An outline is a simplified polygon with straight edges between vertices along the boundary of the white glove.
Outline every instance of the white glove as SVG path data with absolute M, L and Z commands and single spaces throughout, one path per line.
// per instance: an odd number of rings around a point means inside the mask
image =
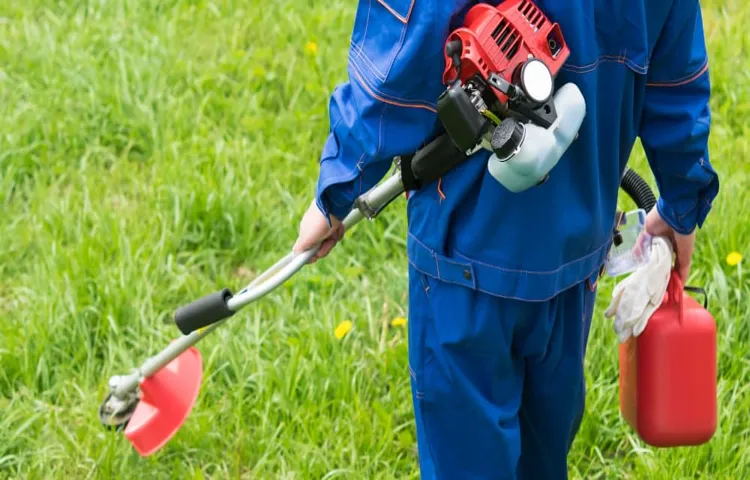
M 614 330 L 618 337 L 620 343 L 627 341 L 631 336 L 636 337 L 641 334 L 646 327 L 647 322 L 653 313 L 661 304 L 669 282 L 672 265 L 672 245 L 665 237 L 654 237 L 652 241 L 649 262 L 636 270 L 629 276 L 615 287 L 612 296 L 612 301 L 604 313 L 607 318 L 615 317 Z

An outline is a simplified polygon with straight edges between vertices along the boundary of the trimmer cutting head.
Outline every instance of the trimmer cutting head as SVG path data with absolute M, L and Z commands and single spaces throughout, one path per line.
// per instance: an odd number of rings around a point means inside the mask
M 169 441 L 186 420 L 194 405 L 199 392 L 203 375 L 202 360 L 201 355 L 195 347 L 191 347 L 163 368 L 140 384 L 141 398 L 125 430 L 125 435 L 141 456 L 149 456 Z
M 123 399 L 117 398 L 114 394 L 114 390 L 111 390 L 99 408 L 99 416 L 101 424 L 109 429 L 119 431 L 123 430 L 127 425 L 137 407 L 140 399 L 138 390 L 127 393 Z
M 121 388 L 128 382 L 128 377 L 113 377 L 110 381 L 111 391 L 99 409 L 100 420 L 105 427 L 119 431 L 123 430 L 126 437 L 142 457 L 149 456 L 166 444 L 185 422 L 195 403 L 199 392 L 203 375 L 202 357 L 196 348 L 190 347 L 161 369 L 141 382 L 136 389 Z

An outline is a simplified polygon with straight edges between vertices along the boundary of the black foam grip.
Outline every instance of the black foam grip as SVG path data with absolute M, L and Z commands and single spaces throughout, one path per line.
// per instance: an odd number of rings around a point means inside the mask
M 185 336 L 196 330 L 210 325 L 233 315 L 236 313 L 228 308 L 227 302 L 233 295 L 227 288 L 201 298 L 189 304 L 179 308 L 175 313 L 174 319 L 177 326 Z
M 643 209 L 647 212 L 651 210 L 656 203 L 655 196 L 647 183 L 639 174 L 632 169 L 628 168 L 621 181 L 621 188 L 631 197 L 638 207 Z
M 414 156 L 411 162 L 411 166 L 414 176 L 418 179 L 421 184 L 428 184 L 437 180 L 466 159 L 466 154 L 457 148 L 448 134 L 444 133 L 418 151 Z

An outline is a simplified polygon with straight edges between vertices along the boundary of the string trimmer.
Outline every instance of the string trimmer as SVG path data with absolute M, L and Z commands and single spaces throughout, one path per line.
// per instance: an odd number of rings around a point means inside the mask
M 201 355 L 194 345 L 215 330 L 241 309 L 276 289 L 301 269 L 317 252 L 317 247 L 298 255 L 289 253 L 235 295 L 228 289 L 223 289 L 178 309 L 175 315 L 175 323 L 183 334 L 160 352 L 147 360 L 130 374 L 112 377 L 109 381 L 109 393 L 99 409 L 99 416 L 103 425 L 124 431 L 125 436 L 142 456 L 150 455 L 165 445 L 183 424 L 192 409 L 199 392 L 203 375 Z M 359 198 L 356 207 L 343 222 L 348 230 L 365 218 L 371 219 L 378 215 L 386 205 L 404 192 L 400 168 L 384 182 Z M 639 207 L 648 211 L 654 203 L 653 195 L 647 184 L 635 171 L 628 169 L 620 185 Z

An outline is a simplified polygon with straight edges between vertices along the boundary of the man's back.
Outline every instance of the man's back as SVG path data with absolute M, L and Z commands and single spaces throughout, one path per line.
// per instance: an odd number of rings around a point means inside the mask
M 532 300 L 546 299 L 597 271 L 606 257 L 611 240 L 619 182 L 637 135 L 641 136 L 661 191 L 660 208 L 673 225 L 689 230 L 702 221 L 717 186 L 707 155 L 709 81 L 698 0 L 666 2 L 612 0 L 571 2 L 543 0 L 536 3 L 552 22 L 558 22 L 572 54 L 555 81 L 557 86 L 573 81 L 581 90 L 587 103 L 587 114 L 577 139 L 551 172 L 547 183 L 520 193 L 510 193 L 487 173 L 487 152 L 480 153 L 435 183 L 409 195 L 409 260 L 418 270 L 500 296 Z M 331 101 L 331 135 L 322 154 L 318 204 L 326 213 L 345 214 L 354 198 L 382 178 L 393 156 L 412 152 L 441 130 L 436 114 L 436 99 L 442 91 L 443 49 L 448 32 L 461 25 L 462 17 L 475 2 L 443 2 L 416 0 L 380 0 L 359 4 L 349 58 L 350 82 L 338 88 Z M 671 179 L 691 177 L 698 183 L 692 192 Z

